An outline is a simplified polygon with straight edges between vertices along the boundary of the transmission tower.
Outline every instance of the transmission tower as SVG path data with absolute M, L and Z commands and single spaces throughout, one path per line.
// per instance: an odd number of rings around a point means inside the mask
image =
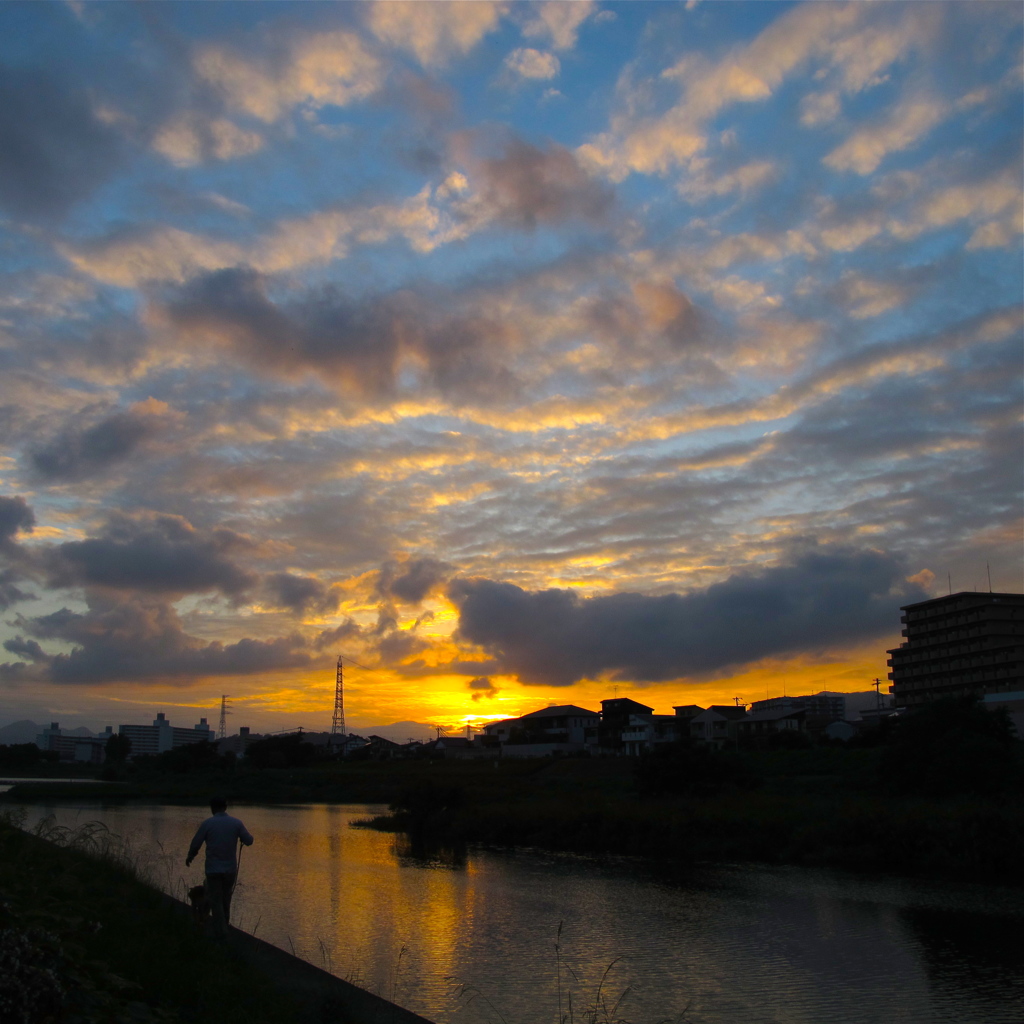
M 227 739 L 227 715 L 231 713 L 228 706 L 229 695 L 222 695 L 221 702 L 219 725 L 218 732 L 218 739 Z
M 331 731 L 332 741 L 334 743 L 333 737 L 338 736 L 342 739 L 347 735 L 344 712 L 343 683 L 343 658 L 339 655 L 337 659 L 335 700 Z

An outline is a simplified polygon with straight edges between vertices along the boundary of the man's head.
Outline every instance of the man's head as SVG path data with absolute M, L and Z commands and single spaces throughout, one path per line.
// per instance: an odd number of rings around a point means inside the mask
M 217 813 L 226 811 L 227 807 L 227 802 L 225 798 L 218 796 L 211 797 L 210 804 L 211 812 L 215 814 Z

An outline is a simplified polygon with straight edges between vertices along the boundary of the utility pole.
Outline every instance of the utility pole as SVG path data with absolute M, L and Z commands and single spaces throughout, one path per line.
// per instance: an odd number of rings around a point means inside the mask
M 227 739 L 227 715 L 231 713 L 228 708 L 229 695 L 222 695 L 221 702 L 219 725 L 218 732 L 218 740 Z
M 880 712 L 883 708 L 882 698 L 880 692 L 880 687 L 881 683 L 880 679 L 876 677 L 874 681 L 876 692 L 876 710 Z
M 336 676 L 336 684 L 334 708 L 331 731 L 331 743 L 335 742 L 334 737 L 339 736 L 342 742 L 347 734 L 345 721 L 343 691 L 343 660 L 341 654 L 337 657 Z

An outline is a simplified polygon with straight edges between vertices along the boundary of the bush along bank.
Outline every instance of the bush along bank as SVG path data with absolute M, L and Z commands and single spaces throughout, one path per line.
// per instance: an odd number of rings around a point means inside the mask
M 95 855 L 99 850 L 96 833 L 64 833 L 64 847 L 19 830 L 15 815 L 0 816 L 0 1019 L 6 1024 L 185 1024 L 284 1024 L 295 1020 L 295 1008 L 265 977 L 199 933 L 191 920 L 173 912 L 166 898 L 137 877 L 144 866 L 123 856 L 120 864 Z
M 1006 716 L 989 712 L 970 700 L 941 701 L 878 734 L 872 746 L 852 749 L 835 746 L 788 750 L 724 751 L 684 743 L 632 760 L 617 777 L 605 771 L 600 785 L 594 785 L 600 762 L 552 761 L 516 778 L 516 785 L 484 790 L 472 776 L 461 791 L 454 772 L 439 773 L 398 795 L 390 816 L 376 820 L 373 827 L 404 831 L 418 842 L 478 842 L 582 852 L 640 855 L 679 862 L 757 861 L 1006 880 L 1018 878 L 1024 850 L 1024 744 L 1015 739 Z

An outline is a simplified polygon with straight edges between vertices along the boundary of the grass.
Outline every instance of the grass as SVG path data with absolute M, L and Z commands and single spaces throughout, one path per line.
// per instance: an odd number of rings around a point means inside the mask
M 164 897 L 143 880 L 162 868 L 95 822 L 73 830 L 52 827 L 42 829 L 45 838 L 20 831 L 16 816 L 0 816 L 0 1018 L 7 1024 L 47 1024 L 65 1021 L 81 1024 L 136 1024 L 187 1021 L 199 1024 L 284 1024 L 295 1020 L 295 1008 L 270 982 L 231 953 L 198 933 L 192 921 L 170 909 Z
M 219 790 L 236 802 L 392 803 L 420 790 L 459 796 L 441 811 L 423 800 L 420 812 L 378 819 L 373 827 L 408 832 L 417 843 L 425 837 L 446 840 L 455 848 L 468 842 L 582 852 L 636 855 L 683 863 L 752 861 L 951 875 L 968 871 L 985 878 L 1012 878 L 1024 856 L 1024 810 L 1019 799 L 966 797 L 918 798 L 893 794 L 881 782 L 879 749 L 818 748 L 750 752 L 740 760 L 757 785 L 725 787 L 712 794 L 638 795 L 630 758 L 560 760 L 333 762 L 301 768 L 256 770 L 242 763 L 231 773 L 132 776 L 119 786 L 104 787 L 103 798 L 200 803 Z M 71 784 L 58 790 L 52 786 L 16 787 L 7 800 L 77 799 L 97 796 Z
M 615 996 L 609 986 L 609 978 L 613 970 L 624 958 L 618 956 L 605 967 L 592 998 L 580 1004 L 578 996 L 574 1000 L 574 985 L 579 986 L 579 977 L 563 956 L 562 938 L 564 922 L 559 921 L 553 947 L 556 984 L 556 1013 L 553 1024 L 632 1024 L 624 1014 L 632 987 L 628 985 Z M 482 1004 L 485 1018 L 492 1023 L 510 1024 L 501 1010 L 475 986 L 463 985 L 456 986 L 456 996 L 467 1006 L 477 1003 Z M 651 1024 L 686 1024 L 690 1003 L 673 1016 L 659 1019 Z

